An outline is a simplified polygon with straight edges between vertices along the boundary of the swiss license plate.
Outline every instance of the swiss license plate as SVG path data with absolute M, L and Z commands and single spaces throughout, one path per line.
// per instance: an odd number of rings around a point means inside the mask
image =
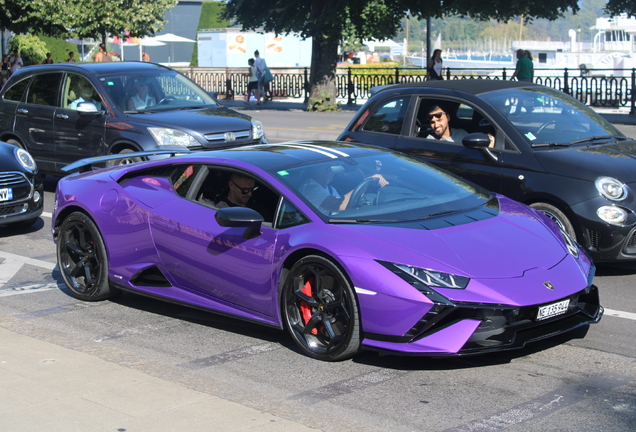
M 563 314 L 567 311 L 569 304 L 569 299 L 558 302 L 538 308 L 537 320 L 542 320 L 546 319 Z
M 4 189 L 0 189 L 0 201 L 9 201 L 13 199 L 13 193 L 11 188 L 2 188 Z

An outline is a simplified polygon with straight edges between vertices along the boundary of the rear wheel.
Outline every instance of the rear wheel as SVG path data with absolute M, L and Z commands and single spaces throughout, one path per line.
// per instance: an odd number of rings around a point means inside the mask
M 122 155 L 122 158 L 114 160 L 108 161 L 107 166 L 113 166 L 129 164 L 139 162 L 143 160 L 141 157 L 136 157 L 126 156 L 126 154 L 135 152 L 135 150 L 129 148 L 125 148 L 116 154 Z
M 96 301 L 111 297 L 115 293 L 109 288 L 108 277 L 108 258 L 102 237 L 97 227 L 88 216 L 80 212 L 74 212 L 65 219 L 60 227 L 57 245 L 57 261 L 64 282 L 76 298 L 87 301 Z
M 295 342 L 306 355 L 319 360 L 330 361 L 339 361 L 355 355 L 360 349 L 360 327 L 357 301 L 351 285 L 343 273 L 332 261 L 320 256 L 307 256 L 294 264 L 287 276 L 282 295 L 282 303 L 284 322 Z
M 529 205 L 533 208 L 540 211 L 557 224 L 561 229 L 567 233 L 574 239 L 576 239 L 576 235 L 573 226 L 565 214 L 555 206 L 545 203 L 539 202 Z

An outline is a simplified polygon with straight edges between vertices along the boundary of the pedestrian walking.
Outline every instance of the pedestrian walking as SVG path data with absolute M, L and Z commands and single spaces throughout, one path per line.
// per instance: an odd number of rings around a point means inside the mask
M 112 60 L 109 54 L 106 50 L 105 46 L 103 43 L 99 45 L 97 53 L 93 55 L 93 60 L 96 62 L 109 62 Z
M 428 64 L 427 69 L 428 80 L 443 80 L 442 72 L 443 68 L 443 61 L 441 55 L 442 52 L 441 49 L 435 49 L 432 55 L 431 59 Z
M 13 55 L 9 60 L 11 64 L 11 73 L 14 73 L 24 66 L 22 58 L 20 57 L 18 49 L 15 49 Z
M 74 57 L 74 52 L 69 52 L 69 56 L 66 62 L 71 63 L 75 63 L 76 61 Z
M 2 61 L 0 72 L 0 74 L 2 82 L 2 86 L 5 86 L 4 85 L 8 79 L 11 73 L 11 64 L 9 60 L 9 56 L 8 55 L 4 55 Z
M 533 77 L 533 64 L 531 60 L 527 57 L 523 49 L 518 49 L 516 53 L 517 60 L 515 72 L 512 74 L 511 80 L 517 78 L 518 81 L 522 81 L 531 82 Z
M 257 101 L 256 104 L 260 106 L 260 96 L 258 88 L 258 82 L 257 69 L 255 65 L 255 60 L 252 58 L 248 59 L 249 73 L 244 74 L 249 77 L 248 80 L 248 85 L 244 102 L 246 105 L 250 105 L 250 96 L 252 92 Z
M 46 59 L 43 62 L 43 64 L 53 64 L 54 62 L 52 58 L 51 57 L 51 53 L 47 53 L 46 55 Z
M 257 49 L 254 53 L 255 58 L 254 59 L 256 69 L 257 67 L 258 85 L 258 90 L 260 95 L 263 102 L 267 100 L 267 95 L 269 88 L 269 82 L 265 82 L 265 75 L 267 70 L 268 70 L 266 62 L 260 55 L 259 51 Z

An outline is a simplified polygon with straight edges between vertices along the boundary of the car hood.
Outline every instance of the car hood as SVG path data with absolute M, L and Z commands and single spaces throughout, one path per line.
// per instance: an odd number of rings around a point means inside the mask
M 537 159 L 548 172 L 560 175 L 592 181 L 601 176 L 609 176 L 617 178 L 626 183 L 636 182 L 636 141 L 628 140 L 605 145 L 583 146 L 576 146 L 546 150 L 540 150 L 535 152 Z
M 341 227 L 345 230 L 349 230 L 351 234 L 341 233 L 338 237 L 351 239 L 350 245 L 370 245 L 363 250 L 371 252 L 367 257 L 380 260 L 420 267 L 482 279 L 517 278 L 534 269 L 549 269 L 561 262 L 568 253 L 556 227 L 548 228 L 536 212 L 523 205 L 505 198 L 500 198 L 500 212 L 498 216 L 483 220 L 457 226 L 431 230 L 423 229 L 354 225 Z
M 170 127 L 181 129 L 188 129 L 199 132 L 204 134 L 222 132 L 231 132 L 242 131 L 251 129 L 251 117 L 234 111 L 225 107 L 201 107 L 203 108 L 181 109 L 133 114 L 128 115 L 136 121 L 143 122 L 147 124 L 156 124 L 157 126 Z

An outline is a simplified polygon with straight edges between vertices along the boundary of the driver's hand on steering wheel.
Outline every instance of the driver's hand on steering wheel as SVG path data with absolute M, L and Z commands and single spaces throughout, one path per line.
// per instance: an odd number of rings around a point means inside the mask
M 389 184 L 389 182 L 380 174 L 376 174 L 369 177 L 367 178 L 374 178 L 378 179 L 378 182 L 381 188 Z

